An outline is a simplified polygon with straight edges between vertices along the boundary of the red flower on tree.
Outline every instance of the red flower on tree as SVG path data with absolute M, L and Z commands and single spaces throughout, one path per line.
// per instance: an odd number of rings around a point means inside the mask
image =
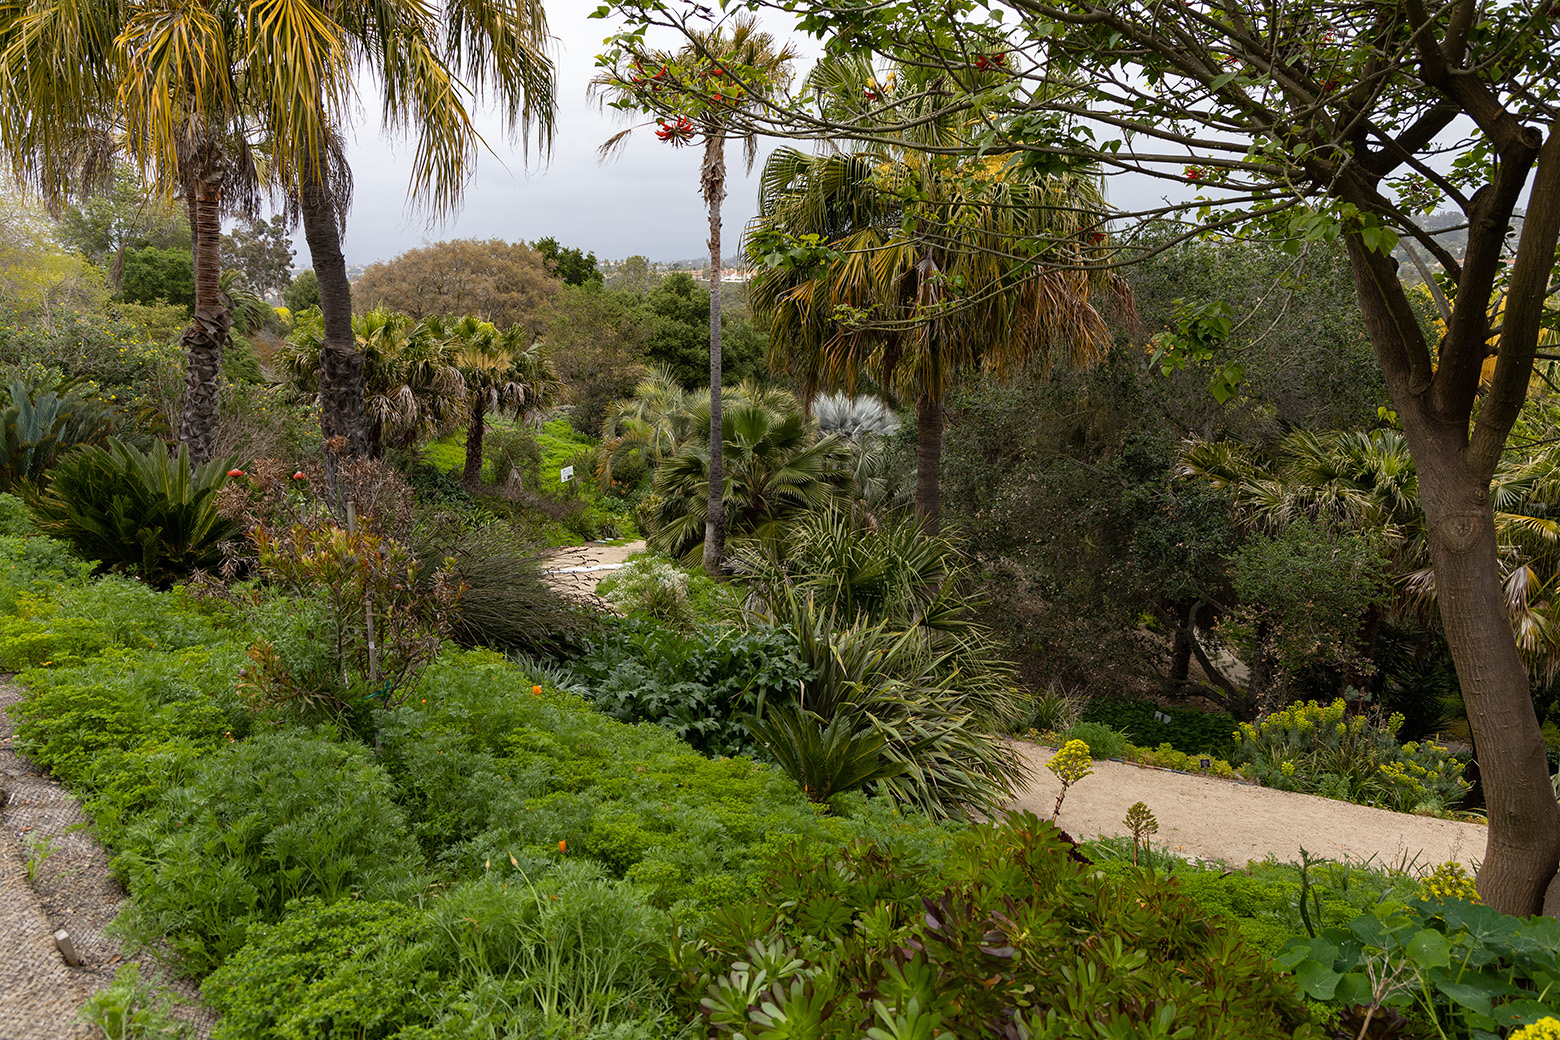
M 670 118 L 660 118 L 656 120 L 658 127 L 655 134 L 659 140 L 677 145 L 688 143 L 692 140 L 696 133 L 696 126 L 685 116 L 679 116 L 674 120 Z

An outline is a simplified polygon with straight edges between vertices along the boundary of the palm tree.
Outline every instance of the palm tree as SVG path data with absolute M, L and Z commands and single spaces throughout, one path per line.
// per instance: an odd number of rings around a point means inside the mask
M 359 68 L 379 80 L 387 129 L 415 126 L 419 132 L 411 195 L 440 213 L 455 204 L 481 141 L 466 110 L 466 95 L 492 93 L 525 141 L 534 123 L 541 144 L 549 145 L 554 113 L 552 67 L 545 54 L 546 26 L 540 0 L 474 0 L 457 4 L 298 4 L 260 10 L 237 0 L 42 1 L 0 10 L 0 135 L 18 177 L 56 200 L 106 178 L 112 170 L 105 157 L 119 140 L 164 194 L 183 196 L 190 205 L 196 257 L 196 314 L 185 340 L 191 361 L 181 431 L 197 459 L 209 451 L 221 350 L 227 334 L 227 310 L 217 290 L 217 238 L 223 210 L 253 208 L 260 186 L 281 188 L 304 223 L 325 311 L 322 420 L 327 436 L 346 435 L 351 451 L 368 450 L 361 425 L 363 359 L 353 348 L 350 298 L 339 231 L 351 185 L 339 136 Z M 251 161 L 255 149 L 264 151 L 264 162 Z
M 836 437 L 814 438 L 800 410 L 778 412 L 759 404 L 739 403 L 722 414 L 723 501 L 730 512 L 730 532 L 773 543 L 780 537 L 789 520 L 843 502 L 851 487 L 848 455 Z M 700 436 L 660 463 L 655 472 L 652 488 L 664 499 L 659 526 L 647 541 L 654 549 L 691 559 L 698 553 L 705 528 L 709 484 L 713 478 L 708 462 L 713 421 L 709 412 L 701 412 L 694 419 Z
M 786 88 L 796 52 L 758 29 L 756 17 L 750 13 L 738 15 L 728 31 L 720 27 L 692 36 L 688 45 L 674 53 L 647 51 L 629 55 L 628 64 L 597 77 L 591 89 L 618 108 L 664 114 L 668 100 L 678 107 L 678 114 L 658 119 L 657 136 L 675 145 L 691 143 L 696 136 L 703 136 L 704 150 L 699 186 L 709 211 L 710 289 L 710 410 L 712 427 L 722 428 L 721 281 L 721 207 L 725 194 L 726 167 L 725 141 L 735 134 L 744 141 L 746 165 L 750 170 L 756 158 L 757 134 L 736 130 L 735 117 L 742 109 L 758 104 L 766 92 Z M 705 507 L 703 566 L 712 577 L 722 577 L 727 525 L 722 499 L 722 455 L 712 443 L 709 461 L 708 500 Z M 624 131 L 602 146 L 603 157 L 612 153 L 631 131 Z
M 193 240 L 195 303 L 191 324 L 180 339 L 188 359 L 178 435 L 197 464 L 210 459 L 216 422 L 221 357 L 233 319 L 220 283 L 220 221 L 225 214 L 254 212 L 263 182 L 275 167 L 255 157 L 250 139 L 263 135 L 279 115 L 246 93 L 247 63 L 254 55 L 247 45 L 248 22 L 238 4 L 215 2 L 185 4 L 44 2 L 7 8 L 0 15 L 0 133 L 18 180 L 35 188 L 53 205 L 72 195 L 106 187 L 113 174 L 112 156 L 120 148 L 129 153 L 163 196 L 182 198 L 188 207 Z
M 542 150 L 550 149 L 556 111 L 554 69 L 546 52 L 547 26 L 542 0 L 464 0 L 442 4 L 413 5 L 358 2 L 334 4 L 328 9 L 345 47 L 379 84 L 386 129 L 416 128 L 418 138 L 409 196 L 439 215 L 456 207 L 481 143 L 467 107 L 466 96 L 495 98 L 512 133 L 528 144 L 533 131 Z M 309 128 L 305 160 L 289 170 L 288 184 L 302 221 L 319 287 L 323 318 L 321 412 L 325 436 L 345 436 L 351 453 L 369 451 L 362 424 L 364 358 L 353 349 L 351 291 L 340 240 L 350 199 L 350 176 L 333 122 Z M 318 100 L 328 95 L 285 80 L 272 86 L 278 93 L 297 90 L 298 96 Z
M 1100 359 L 1109 342 L 1102 310 L 1131 314 L 1130 291 L 1120 277 L 1091 266 L 1107 242 L 1099 178 L 1086 173 L 1053 174 L 1024 163 L 1019 156 L 980 153 L 967 142 L 972 127 L 944 115 L 946 99 L 1003 77 L 1001 70 L 969 71 L 973 86 L 946 70 L 911 65 L 880 75 L 865 62 L 849 59 L 823 63 L 809 81 L 825 107 L 870 108 L 893 94 L 902 121 L 862 150 L 811 155 L 792 149 L 777 149 L 763 170 L 759 213 L 747 249 L 761 267 L 777 241 L 799 246 L 806 258 L 772 264 L 749 285 L 754 314 L 769 321 L 771 358 L 800 381 L 805 399 L 824 388 L 854 389 L 863 378 L 915 404 L 917 425 L 916 512 L 929 533 L 938 528 L 944 395 L 961 375 L 977 368 L 1003 374 L 1032 364 L 1086 366 Z M 910 146 L 933 146 L 948 154 L 921 153 Z
M 443 344 L 445 358 L 463 380 L 467 426 L 466 457 L 462 480 L 468 488 L 477 488 L 481 479 L 487 414 L 501 411 L 535 412 L 555 402 L 563 387 L 542 346 L 531 338 L 529 331 L 517 325 L 501 332 L 493 324 L 469 315 L 450 322 L 435 318 L 424 319 L 419 333 Z
M 356 351 L 363 359 L 366 422 L 370 457 L 382 457 L 385 447 L 404 448 L 446 434 L 464 418 L 464 380 L 448 359 L 444 343 L 429 336 L 405 315 L 379 309 L 352 318 Z M 292 334 L 275 358 L 288 392 L 317 397 L 325 322 L 320 308 L 314 307 L 294 315 Z

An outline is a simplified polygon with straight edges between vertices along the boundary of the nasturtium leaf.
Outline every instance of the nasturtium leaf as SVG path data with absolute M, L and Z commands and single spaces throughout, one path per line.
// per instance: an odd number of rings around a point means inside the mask
M 1330 965 L 1311 960 L 1307 960 L 1296 967 L 1292 975 L 1301 991 L 1311 998 L 1324 1001 L 1333 999 L 1341 977 Z
M 1432 929 L 1423 929 L 1410 938 L 1406 944 L 1407 953 L 1420 967 L 1446 967 L 1450 962 L 1451 944 L 1445 935 Z

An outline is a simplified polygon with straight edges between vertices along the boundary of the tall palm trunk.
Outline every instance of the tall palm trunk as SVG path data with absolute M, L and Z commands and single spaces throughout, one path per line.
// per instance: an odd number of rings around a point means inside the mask
M 483 463 L 485 427 L 486 395 L 482 393 L 474 393 L 472 397 L 468 428 L 463 476 L 463 483 L 468 490 L 475 490 L 480 484 Z
M 220 182 L 217 176 L 195 178 L 188 195 L 193 245 L 195 304 L 192 320 L 179 341 L 187 356 L 185 393 L 182 401 L 178 435 L 179 442 L 188 448 L 192 463 L 202 463 L 211 460 L 219 404 L 221 360 L 233 319 L 220 289 Z
M 706 133 L 705 151 L 701 173 L 701 192 L 708 206 L 709 218 L 710 282 L 709 326 L 710 332 L 710 453 L 703 564 L 706 573 L 715 578 L 721 578 L 726 532 L 723 492 L 724 475 L 723 470 L 721 299 L 721 207 L 725 193 L 724 139 L 718 126 Z
M 940 464 L 944 426 L 942 401 L 924 389 L 917 400 L 916 410 L 917 426 L 915 511 L 925 533 L 933 535 L 938 534 L 940 522 Z
M 332 193 L 324 182 L 322 157 L 319 178 L 302 186 L 299 193 L 300 210 L 313 268 L 318 280 L 324 329 L 320 363 L 319 388 L 322 433 L 326 439 L 344 438 L 346 455 L 360 457 L 370 454 L 365 418 L 364 355 L 358 351 L 352 329 L 351 288 L 341 247 L 339 216 Z

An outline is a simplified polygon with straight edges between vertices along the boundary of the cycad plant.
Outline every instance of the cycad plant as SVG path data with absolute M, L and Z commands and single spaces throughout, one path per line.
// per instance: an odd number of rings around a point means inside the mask
M 102 447 L 84 446 L 62 458 L 54 469 L 47 490 L 27 490 L 25 497 L 40 531 L 70 542 L 79 554 L 113 569 L 135 569 L 150 583 L 165 587 L 197 570 L 213 570 L 221 561 L 221 543 L 239 535 L 237 527 L 217 511 L 218 493 L 227 480 L 233 461 L 220 459 L 194 466 L 185 445 L 173 457 L 162 442 L 155 442 L 148 454 L 114 439 Z
M 47 472 L 67 450 L 75 446 L 98 443 L 106 437 L 112 425 L 110 409 L 101 402 L 80 395 L 62 385 L 49 388 L 18 378 L 12 380 L 8 389 L 10 402 L 0 416 L 0 491 L 12 492 L 22 483 L 41 484 Z

